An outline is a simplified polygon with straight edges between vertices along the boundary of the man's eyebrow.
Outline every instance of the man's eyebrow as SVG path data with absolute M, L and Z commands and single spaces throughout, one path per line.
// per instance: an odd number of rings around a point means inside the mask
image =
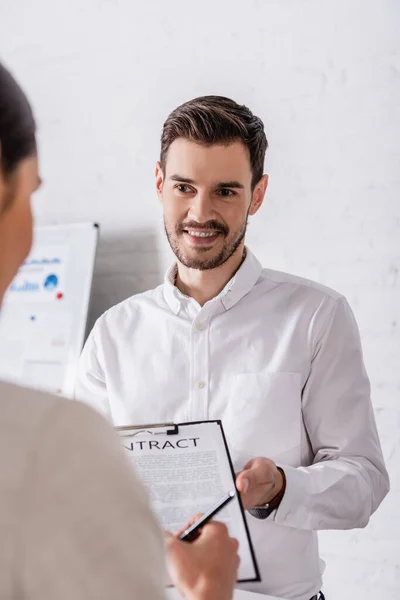
M 185 177 L 182 176 L 178 174 L 174 174 L 169 177 L 170 180 L 184 183 L 191 184 L 195 184 L 196 182 L 192 179 Z
M 43 182 L 42 178 L 39 176 L 38 175 L 37 180 L 35 191 L 37 191 L 41 186 Z
M 244 185 L 237 181 L 230 181 L 226 182 L 219 182 L 216 186 L 217 189 L 228 188 L 244 189 Z M 196 185 L 196 181 L 190 178 L 184 177 L 178 174 L 172 174 L 169 179 L 173 181 L 181 182 L 182 183 Z
M 231 188 L 244 189 L 244 185 L 237 181 L 231 181 L 227 182 L 222 182 L 218 183 L 217 188 Z

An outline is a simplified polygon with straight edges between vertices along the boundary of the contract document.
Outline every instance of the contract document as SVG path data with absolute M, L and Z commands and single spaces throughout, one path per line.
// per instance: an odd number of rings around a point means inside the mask
M 194 514 L 206 511 L 235 488 L 235 475 L 221 422 L 216 420 L 202 422 L 157 424 L 117 428 L 123 446 L 139 477 L 148 491 L 153 511 L 157 516 L 162 528 L 174 534 L 183 528 Z M 225 523 L 231 536 L 239 540 L 239 553 L 241 560 L 238 575 L 238 582 L 260 581 L 259 572 L 239 492 L 215 517 L 215 520 Z

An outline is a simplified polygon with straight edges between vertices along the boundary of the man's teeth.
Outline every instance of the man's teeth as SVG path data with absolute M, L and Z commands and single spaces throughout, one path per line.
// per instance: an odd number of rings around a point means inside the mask
M 188 232 L 191 236 L 204 238 L 209 237 L 213 237 L 219 232 L 213 231 L 215 232 L 210 232 L 208 233 L 195 231 L 189 230 Z

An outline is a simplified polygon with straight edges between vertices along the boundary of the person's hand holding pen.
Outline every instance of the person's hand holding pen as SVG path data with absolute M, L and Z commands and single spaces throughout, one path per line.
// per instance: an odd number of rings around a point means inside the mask
M 199 513 L 193 516 L 184 527 L 173 536 L 166 531 L 167 554 L 170 578 L 185 598 L 196 600 L 230 599 L 232 596 L 240 561 L 238 554 L 239 545 L 236 539 L 230 537 L 227 528 L 224 524 L 211 520 L 234 499 L 236 492 L 232 489 L 228 494 L 214 504 L 204 513 Z
M 240 562 L 238 554 L 238 543 L 236 539 L 230 537 L 226 526 L 220 522 L 210 521 L 197 533 L 198 537 L 190 543 L 179 540 L 179 535 L 183 532 L 178 532 L 177 537 L 166 532 L 166 544 L 168 571 L 173 583 L 187 600 L 231 600 Z M 190 524 L 197 520 L 193 518 Z
M 186 531 L 196 523 L 200 521 L 204 514 L 199 512 L 191 517 L 187 522 L 181 529 L 176 532 L 175 536 L 177 539 L 181 539 L 181 537 L 185 532 Z M 191 541 L 193 541 L 199 536 L 201 532 L 201 528 L 199 528 L 196 533 L 193 537 Z

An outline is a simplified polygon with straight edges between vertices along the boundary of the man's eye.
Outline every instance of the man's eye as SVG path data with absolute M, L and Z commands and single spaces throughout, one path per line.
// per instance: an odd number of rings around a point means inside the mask
M 225 188 L 220 188 L 217 193 L 221 196 L 223 197 L 227 197 L 234 196 L 235 194 L 235 192 L 229 189 Z
M 188 185 L 180 184 L 176 186 L 176 188 L 177 190 L 183 193 L 187 193 L 191 191 L 191 189 Z

